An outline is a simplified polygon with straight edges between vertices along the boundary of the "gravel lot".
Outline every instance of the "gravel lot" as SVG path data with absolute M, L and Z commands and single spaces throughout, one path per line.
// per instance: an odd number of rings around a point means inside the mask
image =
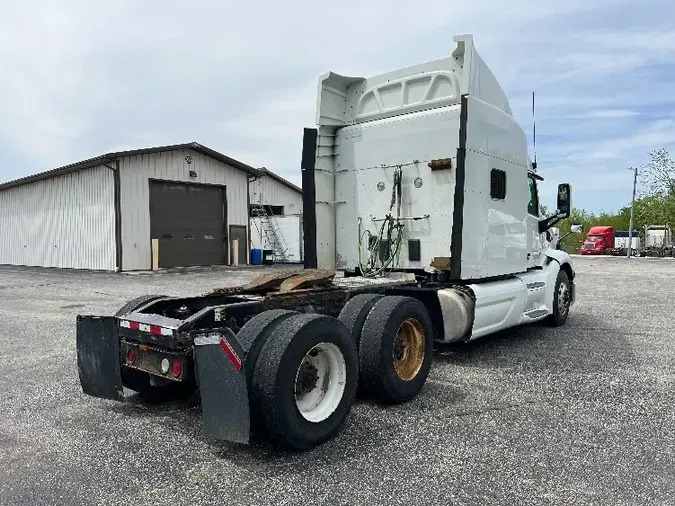
M 407 504 L 672 504 L 675 499 L 675 346 L 671 329 L 675 297 L 675 261 L 666 259 L 574 258 L 578 274 L 578 301 L 565 328 L 557 329 L 535 326 L 513 329 L 471 344 L 440 349 L 425 390 L 414 402 L 401 406 L 386 408 L 360 400 L 352 411 L 342 435 L 308 454 L 279 452 L 258 441 L 249 446 L 208 443 L 200 434 L 198 405 L 190 402 L 151 406 L 134 402 L 119 404 L 82 395 L 76 372 L 74 322 L 77 313 L 111 314 L 127 300 L 142 293 L 199 294 L 213 287 L 244 283 L 256 272 L 252 269 L 143 275 L 122 275 L 11 268 L 0 268 L 0 390 L 0 505 L 263 504 Z

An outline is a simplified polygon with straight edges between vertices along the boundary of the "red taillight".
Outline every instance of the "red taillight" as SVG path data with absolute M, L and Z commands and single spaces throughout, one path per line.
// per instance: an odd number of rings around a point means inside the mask
M 181 375 L 182 371 L 182 365 L 181 361 L 177 360 L 175 360 L 172 365 L 172 371 L 173 375 L 177 377 Z
M 130 365 L 131 364 L 135 363 L 136 359 L 136 354 L 134 350 L 129 350 L 127 356 L 127 361 Z

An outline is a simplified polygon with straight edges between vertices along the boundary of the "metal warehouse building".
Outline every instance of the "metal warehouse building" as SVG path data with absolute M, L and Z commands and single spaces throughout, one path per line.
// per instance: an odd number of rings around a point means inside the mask
M 147 270 L 153 267 L 153 238 L 155 242 L 159 267 L 232 264 L 237 254 L 239 264 L 249 264 L 249 177 L 262 175 L 260 171 L 197 143 L 191 143 L 111 153 L 0 185 L 0 264 L 100 270 Z
M 260 168 L 262 175 L 252 180 L 249 187 L 251 216 L 251 244 L 253 248 L 268 249 L 273 250 L 276 261 L 283 262 L 299 263 L 303 261 L 302 212 L 302 192 L 301 188 L 265 168 Z
M 250 204 L 252 208 L 260 206 L 269 206 L 275 215 L 302 215 L 302 189 L 289 181 L 263 167 L 259 169 L 261 175 L 254 180 L 250 185 Z

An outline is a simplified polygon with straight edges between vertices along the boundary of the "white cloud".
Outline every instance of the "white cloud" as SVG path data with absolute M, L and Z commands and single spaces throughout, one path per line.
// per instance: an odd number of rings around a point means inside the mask
M 626 118 L 635 116 L 639 114 L 639 113 L 633 110 L 623 109 L 601 109 L 599 110 L 595 110 L 582 114 L 577 117 L 584 118 Z
M 0 88 L 0 180 L 6 180 L 117 149 L 195 140 L 256 166 L 263 165 L 298 183 L 303 127 L 313 126 L 317 76 L 328 70 L 354 75 L 369 75 L 447 55 L 453 48 L 452 35 L 473 33 L 478 49 L 507 91 L 517 118 L 529 133 L 531 91 L 537 92 L 537 151 L 541 170 L 547 179 L 542 192 L 550 197 L 559 179 L 573 183 L 577 204 L 592 208 L 624 205 L 624 184 L 630 174 L 608 177 L 616 168 L 645 162 L 651 149 L 675 146 L 674 126 L 675 100 L 671 83 L 675 73 L 675 36 L 666 21 L 675 17 L 672 1 L 579 0 L 557 3 L 517 0 L 506 5 L 495 0 L 459 0 L 452 2 L 395 0 L 324 2 L 222 2 L 163 0 L 120 0 L 110 3 L 64 0 L 48 3 L 26 0 L 0 6 L 0 64 L 4 71 Z M 22 166 L 9 166 L 9 160 L 29 160 Z M 605 177 L 602 195 L 595 190 Z

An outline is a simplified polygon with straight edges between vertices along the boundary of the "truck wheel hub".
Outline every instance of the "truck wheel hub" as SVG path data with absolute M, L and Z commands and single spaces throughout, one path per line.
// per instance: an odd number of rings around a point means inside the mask
M 296 384 L 296 396 L 301 396 L 305 395 L 315 388 L 319 378 L 317 369 L 310 361 L 304 361 L 301 365 L 297 383 Z
M 559 312 L 562 317 L 567 313 L 569 306 L 569 291 L 565 283 L 561 283 L 558 292 L 558 300 Z
M 406 381 L 410 381 L 417 375 L 421 368 L 425 357 L 425 332 L 420 322 L 413 318 L 409 318 L 399 328 L 394 342 L 393 357 L 395 370 L 400 379 Z
M 335 411 L 342 400 L 345 388 L 347 369 L 345 359 L 341 351 L 334 343 L 322 342 L 313 347 L 305 356 L 298 368 L 296 375 L 294 389 L 296 406 L 302 417 L 310 422 L 317 423 L 325 420 Z

